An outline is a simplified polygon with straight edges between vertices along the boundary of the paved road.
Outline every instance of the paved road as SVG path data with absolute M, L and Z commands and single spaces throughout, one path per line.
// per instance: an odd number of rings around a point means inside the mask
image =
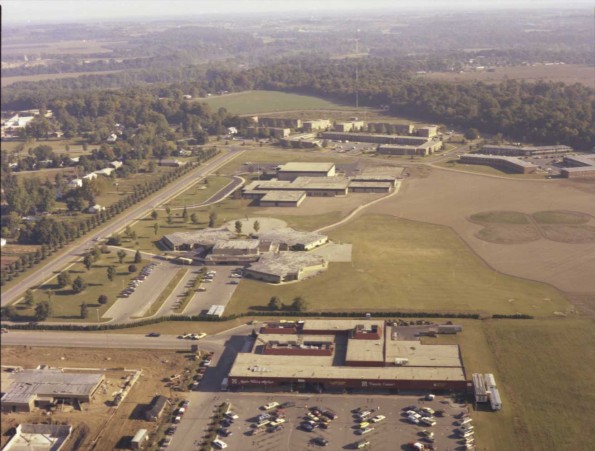
M 212 338 L 208 337 L 198 341 L 180 339 L 172 335 L 163 335 L 159 337 L 148 337 L 144 335 L 130 334 L 119 334 L 95 332 L 91 333 L 86 332 L 16 331 L 12 330 L 8 333 L 2 335 L 1 346 L 17 346 L 21 345 L 43 347 L 101 348 L 148 349 L 189 350 L 192 344 L 198 344 L 199 348 L 222 353 L 224 340 L 218 337 Z
M 85 240 L 79 243 L 68 247 L 51 262 L 37 268 L 12 287 L 3 291 L 0 305 L 5 306 L 20 298 L 27 288 L 41 284 L 47 280 L 46 276 L 51 275 L 61 270 L 69 261 L 79 258 L 90 246 L 90 242 L 97 238 L 108 236 L 120 230 L 134 220 L 146 214 L 156 206 L 165 202 L 187 188 L 189 182 L 193 181 L 198 177 L 202 177 L 215 171 L 243 152 L 246 149 L 236 148 L 231 148 L 229 152 L 218 156 L 196 169 L 176 180 L 166 187 L 122 213 L 104 227 L 95 231 L 87 236 Z

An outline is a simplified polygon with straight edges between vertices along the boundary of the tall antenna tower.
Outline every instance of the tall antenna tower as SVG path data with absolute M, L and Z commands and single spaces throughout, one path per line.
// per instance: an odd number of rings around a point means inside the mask
M 359 107 L 359 87 L 358 60 L 357 62 L 359 51 L 359 35 L 360 29 L 356 29 L 355 50 L 356 65 L 355 70 L 355 105 L 357 111 Z

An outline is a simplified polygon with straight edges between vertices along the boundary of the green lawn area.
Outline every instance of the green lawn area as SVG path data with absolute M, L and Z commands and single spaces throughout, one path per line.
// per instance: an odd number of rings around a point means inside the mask
M 523 447 L 516 449 L 561 450 L 587 449 L 595 439 L 595 430 L 592 423 L 595 416 L 595 392 L 593 388 L 595 381 L 595 347 L 595 329 L 590 319 L 550 319 L 546 320 L 516 322 L 511 320 L 490 322 L 486 328 L 487 339 L 498 370 L 497 383 L 502 386 L 505 404 L 503 409 L 510 409 L 515 418 L 515 431 Z M 494 437 L 496 444 L 501 437 Z M 478 436 L 482 437 L 478 424 Z
M 331 263 L 325 273 L 296 284 L 276 286 L 245 279 L 235 292 L 226 313 L 244 312 L 254 306 L 258 309 L 266 305 L 271 296 L 276 295 L 288 304 L 295 296 L 302 296 L 309 302 L 311 310 L 342 311 L 390 310 L 448 312 L 476 312 L 482 314 L 505 314 L 524 313 L 539 316 L 550 316 L 556 311 L 563 311 L 570 305 L 558 291 L 547 285 L 501 274 L 491 269 L 472 252 L 457 235 L 446 227 L 404 220 L 378 215 L 362 216 L 330 232 L 329 236 L 333 241 L 353 244 L 353 261 L 349 263 Z
M 511 211 L 493 211 L 489 212 L 484 212 L 475 214 L 470 217 L 471 221 L 482 223 L 509 224 L 528 224 L 529 220 L 527 216 L 523 213 Z
M 454 322 L 463 325 L 463 332 L 455 336 L 442 335 L 437 338 L 425 338 L 422 342 L 432 344 L 459 344 L 468 378 L 475 372 L 494 373 L 503 401 L 503 409 L 496 413 L 482 407 L 472 414 L 477 437 L 482 449 L 495 450 L 524 449 L 547 450 L 565 450 L 584 449 L 582 443 L 591 443 L 595 437 L 595 430 L 590 426 L 594 413 L 595 396 L 592 388 L 595 378 L 592 371 L 585 369 L 595 367 L 595 353 L 591 344 L 595 339 L 595 329 L 591 320 L 574 318 L 549 318 L 532 320 L 490 320 L 484 321 L 458 320 Z
M 204 99 L 199 99 L 200 103 L 205 103 L 211 106 L 211 109 L 216 110 L 222 107 L 235 114 L 244 114 L 296 110 L 318 110 L 323 109 L 338 110 L 347 108 L 345 106 L 317 97 L 273 91 L 248 91 L 217 96 Z
M 148 262 L 144 261 L 137 265 L 137 273 L 128 273 L 128 267 L 133 261 L 133 255 L 127 256 L 121 265 L 116 255 L 113 251 L 109 254 L 103 254 L 97 262 L 96 261 L 88 272 L 81 262 L 75 263 L 68 270 L 73 281 L 78 275 L 83 278 L 88 286 L 83 292 L 76 294 L 72 291 L 70 286 L 59 288 L 55 277 L 48 284 L 40 286 L 34 293 L 34 303 L 48 300 L 47 290 L 52 290 L 51 303 L 54 314 L 47 321 L 74 321 L 95 322 L 97 318 L 96 309 L 99 308 L 100 317 L 116 300 L 118 294 L 141 269 Z M 20 315 L 34 317 L 34 308 L 27 308 L 21 304 L 17 304 L 17 309 Z M 80 306 L 83 302 L 89 306 L 89 317 L 85 319 L 80 319 Z M 107 268 L 112 264 L 116 270 L 116 277 L 110 282 L 107 277 Z M 108 298 L 108 303 L 102 306 L 96 301 L 101 294 L 105 294 Z
M 589 223 L 590 217 L 582 213 L 576 212 L 554 211 L 542 211 L 531 214 L 535 221 L 541 224 L 568 224 L 573 225 Z
M 207 179 L 209 184 L 206 184 L 202 181 L 193 185 L 165 204 L 163 207 L 168 206 L 172 208 L 196 205 L 208 200 L 213 195 L 232 182 L 231 178 L 219 176 L 209 176 Z

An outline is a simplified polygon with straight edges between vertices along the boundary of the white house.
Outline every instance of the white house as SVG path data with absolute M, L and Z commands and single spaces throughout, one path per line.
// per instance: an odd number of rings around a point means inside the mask
M 6 239 L 2 238 L 0 238 L 0 247 L 4 247 L 7 243 Z
M 105 140 L 109 143 L 115 143 L 117 140 L 117 135 L 113 133 Z
M 90 213 L 98 213 L 105 210 L 105 207 L 102 206 L 98 204 L 94 204 L 96 205 L 89 207 L 87 211 Z
M 121 167 L 122 167 L 123 163 L 122 161 L 115 160 L 109 163 L 113 168 L 117 169 Z
M 113 168 L 106 168 L 92 172 L 95 174 L 99 175 L 108 176 L 108 177 L 117 169 Z
M 80 178 L 75 178 L 68 183 L 69 186 L 74 188 L 81 187 L 82 187 L 83 183 L 83 180 Z

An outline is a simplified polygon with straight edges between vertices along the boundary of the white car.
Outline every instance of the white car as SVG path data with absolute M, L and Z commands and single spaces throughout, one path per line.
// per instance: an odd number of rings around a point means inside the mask
M 269 410 L 274 408 L 280 405 L 278 404 L 280 403 L 273 401 L 275 402 L 272 402 L 268 403 L 261 407 L 262 410 Z
M 227 448 L 228 445 L 226 443 L 219 439 L 215 439 L 212 443 L 217 449 L 223 449 Z
M 369 421 L 373 423 L 377 423 L 387 418 L 383 415 L 378 415 L 369 420 Z
M 421 415 L 416 412 L 412 410 L 410 410 L 405 413 L 410 417 L 413 417 L 417 419 L 420 419 L 421 417 Z
M 420 420 L 415 417 L 411 416 L 407 416 L 409 417 L 407 418 L 410 423 L 415 424 L 419 424 Z
M 374 430 L 376 428 L 372 427 L 367 427 L 363 429 L 357 429 L 355 432 L 360 435 L 366 434 Z

